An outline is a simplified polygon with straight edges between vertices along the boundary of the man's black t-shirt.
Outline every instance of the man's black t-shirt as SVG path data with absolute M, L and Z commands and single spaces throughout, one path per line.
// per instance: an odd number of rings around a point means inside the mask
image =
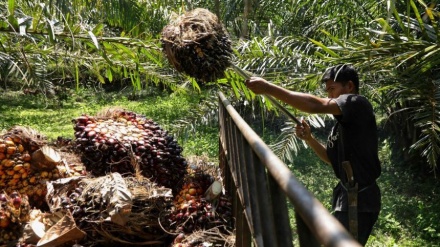
M 378 156 L 378 146 L 377 127 L 373 110 L 371 105 L 365 97 L 353 94 L 344 94 L 335 99 L 343 115 L 335 115 L 337 122 L 328 138 L 327 145 L 327 154 L 330 160 L 336 176 L 339 179 L 345 184 L 347 177 L 341 163 L 348 158 L 351 163 L 355 180 L 358 184 L 359 188 L 358 199 L 358 212 L 376 212 L 380 211 L 381 203 L 381 197 L 380 190 L 375 181 L 380 176 L 381 170 L 380 162 Z M 347 211 L 348 207 L 347 192 L 339 182 L 333 192 L 333 200 L 332 205 L 334 211 Z M 343 158 L 342 149 L 339 145 L 344 145 L 345 159 Z M 343 133 L 343 141 L 341 141 L 341 126 Z

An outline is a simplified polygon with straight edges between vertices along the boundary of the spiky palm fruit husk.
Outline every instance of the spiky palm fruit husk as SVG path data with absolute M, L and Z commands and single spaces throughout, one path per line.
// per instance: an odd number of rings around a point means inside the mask
M 59 178 L 65 176 L 56 166 L 46 170 L 35 169 L 35 164 L 33 154 L 39 151 L 41 147 L 47 144 L 46 138 L 35 130 L 26 127 L 16 126 L 3 133 L 0 137 L 0 190 L 9 194 L 16 190 L 21 194 L 29 196 L 30 206 L 40 208 L 45 207 L 45 195 L 47 191 L 45 182 L 49 180 L 54 180 Z
M 99 243 L 99 246 L 127 246 L 140 245 L 147 242 L 158 245 L 163 243 L 168 234 L 164 232 L 157 220 L 164 209 L 168 207 L 172 200 L 172 196 L 171 189 L 161 187 L 142 176 L 132 177 L 127 177 L 117 176 L 113 174 L 96 178 L 71 179 L 61 187 L 57 185 L 55 190 L 51 191 L 56 199 L 52 201 L 57 201 L 58 209 L 70 210 L 75 221 L 78 227 L 87 233 L 87 237 L 79 243 L 85 246 L 92 246 Z M 115 201 L 108 197 L 110 193 L 113 195 L 117 193 L 121 193 L 125 195 L 130 194 L 131 204 L 130 213 L 125 209 L 119 212 L 125 215 L 126 223 L 122 225 L 116 223 L 109 219 L 109 212 L 114 206 Z M 122 200 L 117 200 L 118 204 L 128 198 L 127 197 Z M 109 192 L 110 187 L 114 192 Z M 116 185 L 114 181 L 118 181 Z
M 224 77 L 226 68 L 230 65 L 229 61 L 232 54 L 232 43 L 226 30 L 219 21 L 217 16 L 208 10 L 202 8 L 198 8 L 187 12 L 172 21 L 163 28 L 161 41 L 163 50 L 169 62 L 177 71 L 182 72 L 203 82 L 211 82 Z
M 196 231 L 190 234 L 186 234 L 182 233 L 178 234 L 174 239 L 170 247 L 196 247 L 215 246 L 230 247 L 234 247 L 236 242 L 236 237 L 234 232 L 227 232 L 221 231 L 217 228 L 212 228 L 212 229 L 200 231 Z
M 159 184 L 168 188 L 174 188 L 178 181 L 182 179 L 186 172 L 187 162 L 181 155 L 182 149 L 178 144 L 174 137 L 170 135 L 155 122 L 151 119 L 136 113 L 117 108 L 112 108 L 101 111 L 96 117 L 83 115 L 73 120 L 74 125 L 77 148 L 81 153 L 83 162 L 87 170 L 96 176 L 101 176 L 111 172 L 117 172 L 125 176 L 133 175 L 138 171 L 144 176 Z

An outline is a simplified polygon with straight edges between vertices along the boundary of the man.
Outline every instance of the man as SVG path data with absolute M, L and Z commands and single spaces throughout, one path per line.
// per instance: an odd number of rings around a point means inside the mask
M 377 128 L 373 108 L 366 98 L 358 94 L 359 88 L 358 72 L 350 65 L 338 65 L 328 69 L 321 78 L 329 98 L 322 98 L 309 94 L 291 91 L 266 81 L 262 78 L 252 77 L 246 81 L 247 87 L 256 94 L 265 94 L 270 95 L 304 112 L 313 113 L 331 114 L 335 117 L 336 121 L 325 146 L 316 140 L 311 133 L 309 124 L 303 120 L 301 125 L 296 126 L 296 135 L 310 146 L 320 159 L 332 166 L 336 177 L 340 180 L 333 192 L 332 204 L 334 215 L 350 232 L 354 232 L 360 244 L 365 245 L 378 218 L 381 205 L 381 197 L 380 190 L 376 183 L 376 179 L 380 176 L 381 170 L 380 162 L 378 158 L 378 145 Z M 348 179 L 346 171 L 342 165 L 342 161 L 347 161 L 351 164 L 354 180 L 358 187 L 356 195 L 357 201 L 352 212 L 357 212 L 357 217 L 349 216 L 356 219 L 357 227 L 349 227 Z

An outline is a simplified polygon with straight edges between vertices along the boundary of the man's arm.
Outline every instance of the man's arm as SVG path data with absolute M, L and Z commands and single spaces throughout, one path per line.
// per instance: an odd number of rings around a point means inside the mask
M 326 152 L 326 149 L 323 144 L 322 144 L 312 137 L 312 138 L 309 139 L 305 141 L 312 149 L 319 158 L 323 161 L 329 165 L 331 165 L 331 164 Z
M 327 114 L 340 115 L 341 113 L 340 109 L 336 103 L 336 102 L 328 98 L 322 98 L 309 94 L 291 91 L 274 84 L 270 83 L 263 79 L 258 77 L 252 77 L 246 81 L 246 86 L 252 91 L 257 94 L 265 94 L 270 95 L 290 105 L 295 108 L 308 113 L 323 113 Z
M 296 135 L 301 139 L 305 141 L 306 141 L 307 145 L 312 148 L 312 149 L 319 158 L 326 163 L 330 165 L 331 165 L 331 163 L 327 155 L 326 148 L 326 147 L 314 138 L 311 134 L 311 130 L 309 125 L 303 118 L 302 123 L 302 125 L 297 125 L 296 128 Z

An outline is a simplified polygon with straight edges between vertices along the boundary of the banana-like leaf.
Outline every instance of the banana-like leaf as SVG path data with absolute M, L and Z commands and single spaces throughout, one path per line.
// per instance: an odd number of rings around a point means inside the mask
M 102 23 L 100 23 L 94 27 L 92 31 L 93 34 L 102 35 L 102 33 L 104 26 Z
M 8 8 L 9 16 L 14 16 L 15 14 L 15 0 L 8 0 Z
M 339 55 L 330 49 L 322 43 L 316 40 L 312 39 L 309 40 L 321 48 L 331 56 L 334 57 L 339 57 Z
M 333 41 L 341 47 L 344 47 L 345 46 L 341 40 L 335 36 L 331 35 L 330 33 L 325 30 L 321 30 L 322 34 L 323 33 Z
M 113 81 L 113 74 L 111 69 L 109 68 L 107 68 L 106 71 L 106 75 L 107 79 L 111 82 Z
M 54 43 L 56 38 L 55 35 L 55 30 L 54 25 L 52 20 L 48 20 L 46 21 L 47 25 L 48 29 L 47 28 L 49 40 L 51 43 Z
M 424 23 L 421 17 L 420 12 L 419 12 L 417 7 L 414 1 L 413 0 L 409 0 L 410 5 L 416 17 L 417 22 L 418 20 L 419 27 L 420 27 L 423 34 L 426 35 L 426 32 L 424 27 Z

